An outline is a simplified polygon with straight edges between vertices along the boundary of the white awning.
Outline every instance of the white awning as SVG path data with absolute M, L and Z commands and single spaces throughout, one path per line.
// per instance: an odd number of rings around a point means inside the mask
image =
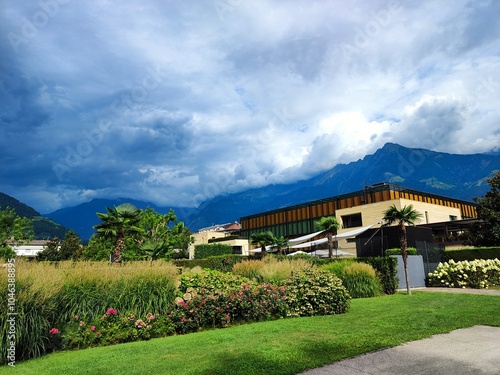
M 324 239 L 314 240 L 316 241 L 307 242 L 292 246 L 290 246 L 291 249 L 304 248 L 318 245 L 324 243 L 325 243 L 329 240 L 326 238 L 322 238 Z
M 310 234 L 296 238 L 288 240 L 289 244 L 298 244 L 316 236 L 325 231 L 323 230 Z
M 356 236 L 366 231 L 375 225 L 376 224 L 371 224 L 373 225 L 366 226 L 347 232 L 335 235 L 333 240 L 337 240 L 351 238 Z M 314 246 L 325 243 L 329 240 L 326 238 L 322 238 L 324 239 L 321 239 L 292 246 L 290 248 L 294 249 L 298 248 L 302 248 Z

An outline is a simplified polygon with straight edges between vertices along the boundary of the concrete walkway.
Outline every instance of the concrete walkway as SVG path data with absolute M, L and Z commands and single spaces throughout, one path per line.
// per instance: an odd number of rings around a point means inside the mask
M 424 287 L 422 288 L 412 288 L 412 290 L 418 291 L 435 292 L 454 293 L 473 294 L 496 295 L 500 296 L 500 290 L 490 289 L 474 289 L 468 288 L 464 289 L 458 288 L 454 288 L 432 287 Z
M 500 327 L 476 326 L 469 328 L 456 330 L 449 333 L 436 335 L 426 339 L 411 342 L 392 348 L 366 354 L 353 358 L 344 360 L 319 368 L 309 370 L 298 375 L 432 375 L 500 375 Z M 414 291 L 479 294 L 496 295 L 500 296 L 500 290 L 437 288 L 415 288 Z M 500 311 L 500 297 L 499 299 L 499 313 Z

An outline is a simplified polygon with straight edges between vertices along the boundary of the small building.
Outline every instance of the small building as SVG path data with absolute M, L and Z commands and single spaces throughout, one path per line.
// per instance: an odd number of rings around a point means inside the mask
M 231 246 L 233 250 L 233 254 L 245 255 L 249 255 L 249 243 L 248 239 L 242 238 L 240 237 L 241 225 L 237 222 L 232 222 L 234 223 L 219 224 L 208 227 L 202 228 L 197 232 L 192 234 L 194 241 L 189 247 L 189 259 L 194 259 L 195 246 L 200 244 L 223 243 Z
M 38 254 L 38 253 L 42 251 L 49 241 L 45 240 L 33 240 L 30 242 L 25 244 L 19 245 L 18 246 L 12 245 L 12 247 L 17 256 L 24 256 L 30 258 L 35 258 Z

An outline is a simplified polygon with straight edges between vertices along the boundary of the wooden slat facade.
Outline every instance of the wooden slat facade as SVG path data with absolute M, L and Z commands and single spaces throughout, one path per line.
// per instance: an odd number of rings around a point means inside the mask
M 240 221 L 242 229 L 242 236 L 249 238 L 252 233 L 271 230 L 275 235 L 289 237 L 315 232 L 314 222 L 322 217 L 335 215 L 336 210 L 402 198 L 427 203 L 450 207 L 459 208 L 463 218 L 477 218 L 476 207 L 474 203 L 404 188 L 400 186 L 391 184 L 378 184 L 353 193 L 336 196 L 329 198 L 253 215 L 242 217 Z

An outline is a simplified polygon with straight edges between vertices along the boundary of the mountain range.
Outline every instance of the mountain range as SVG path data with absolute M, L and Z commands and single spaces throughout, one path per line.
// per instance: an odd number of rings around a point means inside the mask
M 31 207 L 8 195 L 0 192 L 0 209 L 4 210 L 8 207 L 12 208 L 18 216 L 25 217 L 33 220 L 34 238 L 38 240 L 49 239 L 56 237 L 63 239 L 69 230 L 69 229 L 49 218 L 43 216 L 37 211 Z
M 105 206 L 112 207 L 128 201 L 140 208 L 151 207 L 162 214 L 173 208 L 176 214 L 193 232 L 210 225 L 239 221 L 240 217 L 346 193 L 361 190 L 366 186 L 382 182 L 393 183 L 407 188 L 469 201 L 476 197 L 483 196 L 490 188 L 486 180 L 500 169 L 500 155 L 487 153 L 463 155 L 438 152 L 422 149 L 408 148 L 392 143 L 387 143 L 373 154 L 367 155 L 362 159 L 348 164 L 339 164 L 329 170 L 309 179 L 287 184 L 277 184 L 251 189 L 237 193 L 222 195 L 206 201 L 196 208 L 175 207 L 159 207 L 151 203 L 124 198 L 116 200 L 96 199 L 74 207 L 62 208 L 45 216 L 74 230 L 84 239 L 88 239 L 94 233 L 92 226 L 98 223 L 96 212 L 105 212 Z

